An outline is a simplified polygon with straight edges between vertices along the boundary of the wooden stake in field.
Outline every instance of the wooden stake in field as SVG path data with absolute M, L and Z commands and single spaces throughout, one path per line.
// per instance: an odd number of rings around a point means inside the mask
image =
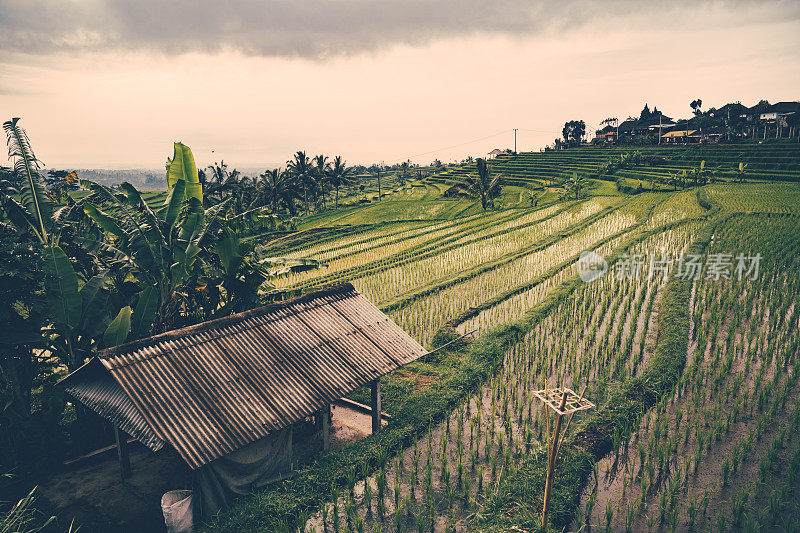
M 565 387 L 548 389 L 546 381 L 543 389 L 532 392 L 543 404 L 545 411 L 547 429 L 548 460 L 544 495 L 543 498 L 542 531 L 547 532 L 549 497 L 552 485 L 555 465 L 561 443 L 561 423 L 563 415 L 571 415 L 563 432 L 565 434 L 576 412 L 593 408 L 594 404 L 583 397 L 585 385 L 579 396 L 570 389 Z M 548 407 L 557 413 L 551 437 Z

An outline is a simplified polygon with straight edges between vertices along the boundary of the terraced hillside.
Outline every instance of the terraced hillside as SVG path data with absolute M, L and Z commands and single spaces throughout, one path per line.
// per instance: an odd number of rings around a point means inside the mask
M 709 530 L 783 528 L 800 514 L 800 442 L 795 435 L 798 423 L 798 289 L 795 277 L 800 216 L 799 151 L 793 146 L 768 146 L 641 150 L 657 164 L 624 170 L 634 179 L 650 179 L 644 173 L 667 175 L 700 163 L 717 168 L 718 183 L 675 191 L 669 186 L 628 196 L 599 179 L 577 200 L 541 195 L 541 203 L 513 202 L 485 213 L 469 198 L 441 198 L 441 193 L 470 167 L 452 167 L 408 188 L 413 200 L 401 189 L 373 203 L 310 217 L 301 230 L 321 237 L 282 241 L 282 250 L 326 262 L 325 269 L 294 274 L 279 281 L 281 289 L 295 294 L 338 282 L 351 282 L 427 347 L 433 348 L 471 332 L 473 340 L 460 340 L 383 378 L 384 410 L 393 417 L 385 429 L 299 469 L 293 477 L 243 500 L 208 526 L 208 531 L 425 531 L 537 529 L 542 501 L 548 423 L 533 393 L 546 383 L 572 387 L 596 403 L 597 409 L 579 414 L 567 429 L 550 506 L 554 528 L 602 527 L 611 530 Z M 622 149 L 584 149 L 521 155 L 496 164 L 524 194 L 576 170 L 590 174 Z M 706 266 L 714 261 L 728 261 L 727 275 L 675 276 L 679 258 L 687 254 Z M 599 279 L 584 281 L 578 261 L 585 250 L 605 258 L 609 269 Z M 751 258 L 762 253 L 760 276 L 737 275 L 737 257 Z M 741 160 L 748 163 L 747 183 L 730 183 Z M 368 404 L 368 390 L 357 390 L 351 398 Z M 672 266 L 656 269 L 653 257 Z
M 737 178 L 739 162 L 747 162 L 746 179 L 800 182 L 800 145 L 784 143 L 769 144 L 697 146 L 685 147 L 652 146 L 638 147 L 587 147 L 556 151 L 538 152 L 524 152 L 514 156 L 503 157 L 493 162 L 492 169 L 506 176 L 505 182 L 512 186 L 533 189 L 550 185 L 576 172 L 591 177 L 603 177 L 612 181 L 619 177 L 629 180 L 629 184 L 635 188 L 641 182 L 644 188 L 658 188 L 671 189 L 670 176 L 697 168 L 702 161 L 706 161 L 706 171 L 708 175 L 720 180 L 732 180 Z M 425 181 L 450 186 L 475 171 L 475 164 L 448 167 Z M 638 151 L 642 156 L 642 163 L 630 168 L 620 169 L 609 175 L 602 174 L 602 167 L 607 162 Z

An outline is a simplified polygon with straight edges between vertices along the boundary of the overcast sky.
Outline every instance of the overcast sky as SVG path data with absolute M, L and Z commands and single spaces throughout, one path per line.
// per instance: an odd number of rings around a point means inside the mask
M 749 106 L 764 98 L 773 101 L 800 99 L 800 2 L 715 1 L 625 2 L 422 0 L 165 1 L 161 0 L 0 0 L 0 119 L 21 116 L 38 157 L 53 168 L 160 168 L 176 139 L 191 146 L 200 167 L 220 159 L 238 167 L 279 167 L 296 149 L 342 155 L 351 163 L 451 160 L 483 155 L 494 147 L 513 147 L 513 128 L 518 128 L 518 150 L 538 149 L 554 140 L 566 120 L 583 118 L 591 132 L 604 117 L 638 114 L 645 102 L 676 118 L 690 114 L 689 101 L 701 97 L 705 108 L 739 100 Z

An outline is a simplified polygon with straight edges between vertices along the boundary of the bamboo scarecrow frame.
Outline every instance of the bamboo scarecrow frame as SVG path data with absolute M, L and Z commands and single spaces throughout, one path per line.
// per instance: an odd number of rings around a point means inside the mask
M 552 485 L 554 468 L 561 444 L 561 424 L 563 416 L 570 415 L 563 434 L 565 434 L 576 412 L 593 408 L 594 404 L 583 397 L 586 388 L 585 384 L 579 396 L 570 389 L 564 387 L 551 389 L 547 389 L 547 382 L 545 379 L 544 389 L 532 392 L 538 399 L 542 401 L 546 419 L 546 429 L 548 449 L 548 457 L 542 515 L 542 532 L 547 530 L 549 498 Z M 547 409 L 548 407 L 554 411 L 556 415 L 552 435 L 550 429 L 550 418 Z

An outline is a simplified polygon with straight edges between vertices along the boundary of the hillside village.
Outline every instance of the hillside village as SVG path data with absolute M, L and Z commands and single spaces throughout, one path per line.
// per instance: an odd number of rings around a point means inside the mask
M 630 117 L 622 121 L 614 117 L 608 118 L 601 122 L 602 128 L 596 131 L 592 144 L 614 143 L 619 144 L 691 144 L 725 142 L 740 140 L 764 140 L 776 138 L 797 138 L 800 134 L 800 102 L 788 101 L 771 104 L 765 99 L 749 108 L 739 102 L 727 104 L 719 108 L 702 109 L 702 100 L 698 99 L 689 104 L 695 114 L 690 119 L 674 119 L 664 114 L 655 107 L 651 111 L 646 103 L 638 118 Z

